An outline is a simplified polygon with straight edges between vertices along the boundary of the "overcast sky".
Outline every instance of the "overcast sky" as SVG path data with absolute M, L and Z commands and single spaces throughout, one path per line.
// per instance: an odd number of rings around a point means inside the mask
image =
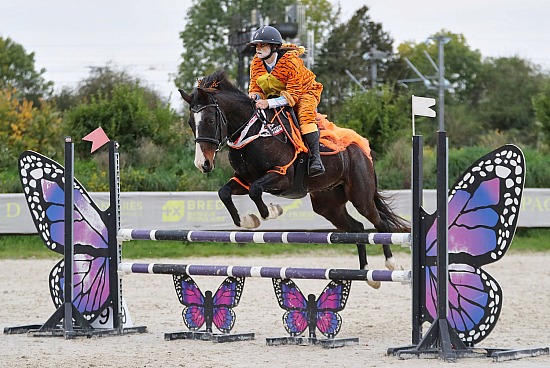
M 46 68 L 45 79 L 54 81 L 57 90 L 64 86 L 74 87 L 77 83 L 88 76 L 90 66 L 103 66 L 108 62 L 127 70 L 133 75 L 140 77 L 166 97 L 172 92 L 172 102 L 178 103 L 177 92 L 170 76 L 176 73 L 182 48 L 179 33 L 184 29 L 184 18 L 192 0 L 96 0 L 92 1 L 72 0 L 24 0 L 0 0 L 0 36 L 7 37 L 24 46 L 27 52 L 35 52 L 36 68 Z M 372 20 L 382 23 L 383 29 L 395 39 L 395 46 L 404 41 L 422 42 L 428 37 L 442 29 L 464 34 L 470 47 L 479 50 L 484 57 L 519 56 L 542 66 L 546 71 L 550 70 L 550 0 L 472 0 L 450 1 L 420 0 L 416 2 L 409 0 L 333 0 L 334 4 L 340 3 L 342 7 L 342 20 L 348 19 L 361 6 L 368 5 Z

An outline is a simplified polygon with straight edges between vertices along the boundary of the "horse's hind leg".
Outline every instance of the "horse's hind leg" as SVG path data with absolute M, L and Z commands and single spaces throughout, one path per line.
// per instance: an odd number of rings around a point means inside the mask
M 341 231 L 350 232 L 364 232 L 364 227 L 362 223 L 356 220 L 347 212 L 346 205 L 347 200 L 342 187 L 338 187 L 328 191 L 314 192 L 310 194 L 311 201 L 314 212 L 322 216 L 332 223 L 335 227 Z M 365 244 L 357 244 L 360 269 L 368 269 L 368 264 Z M 376 289 L 382 284 L 378 281 L 366 281 L 370 286 Z
M 363 196 L 359 196 L 355 194 L 350 194 L 350 200 L 359 213 L 370 221 L 379 233 L 388 233 L 393 232 L 393 229 L 387 225 L 387 223 L 380 218 L 380 215 L 373 201 L 364 200 L 367 198 L 367 194 L 363 192 Z M 385 266 L 390 270 L 396 270 L 403 269 L 402 266 L 397 264 L 393 256 L 390 245 L 382 245 L 383 251 L 385 258 Z
M 353 157 L 364 157 L 364 160 L 356 160 L 350 173 L 350 177 L 345 187 L 345 195 L 361 215 L 371 222 L 378 232 L 385 233 L 390 233 L 395 231 L 384 216 L 383 218 L 376 205 L 375 198 L 377 195 L 377 187 L 374 169 L 371 162 L 364 156 L 358 156 L 357 154 Z M 383 250 L 385 257 L 385 265 L 389 270 L 404 269 L 397 264 L 393 256 L 390 245 L 383 245 Z

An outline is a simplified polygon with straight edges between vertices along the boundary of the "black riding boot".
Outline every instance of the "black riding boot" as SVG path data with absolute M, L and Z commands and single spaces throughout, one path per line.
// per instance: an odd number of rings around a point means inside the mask
M 320 157 L 319 144 L 319 132 L 314 132 L 303 135 L 303 136 L 308 146 L 311 155 L 309 159 L 308 174 L 311 178 L 317 176 L 324 174 L 325 170 L 322 162 Z

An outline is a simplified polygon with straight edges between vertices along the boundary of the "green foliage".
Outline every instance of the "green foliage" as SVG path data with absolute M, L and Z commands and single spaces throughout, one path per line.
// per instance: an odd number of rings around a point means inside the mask
M 177 136 L 174 129 L 175 125 L 179 120 L 175 113 L 167 106 L 160 105 L 150 108 L 144 91 L 137 82 L 134 86 L 119 84 L 114 86 L 111 94 L 99 92 L 87 103 L 82 103 L 66 112 L 65 117 L 65 131 L 78 139 L 84 136 L 101 126 L 109 137 L 116 140 L 127 150 L 138 150 L 137 144 L 143 139 L 149 139 L 157 145 L 173 145 Z M 81 153 L 86 150 L 82 149 Z
M 550 82 L 547 80 L 541 92 L 532 98 L 532 101 L 535 112 L 536 118 L 540 127 L 542 131 L 545 136 L 544 142 L 548 148 L 550 145 Z
M 379 154 L 385 154 L 387 148 L 395 141 L 404 136 L 410 135 L 410 117 L 407 112 L 408 99 L 404 96 L 397 95 L 386 86 L 382 87 L 357 94 L 346 100 L 342 105 L 338 121 L 338 125 L 352 129 L 369 140 L 371 148 Z
M 211 73 L 220 68 L 225 68 L 231 76 L 235 77 L 235 69 L 237 62 L 237 55 L 227 41 L 231 29 L 240 29 L 244 21 L 239 14 L 248 16 L 254 5 L 252 1 L 237 1 L 227 0 L 223 1 L 213 0 L 200 0 L 194 2 L 193 6 L 188 10 L 185 28 L 180 34 L 183 45 L 182 62 L 179 67 L 178 75 L 175 81 L 176 85 L 183 90 L 190 91 L 194 88 L 197 79 Z
M 534 112 L 531 99 L 540 92 L 545 79 L 537 68 L 527 61 L 518 57 L 509 58 L 490 58 L 485 63 L 481 77 L 483 91 L 479 103 L 479 111 L 480 119 L 493 129 L 505 130 L 516 129 L 528 134 L 535 131 L 534 126 Z
M 336 24 L 340 14 L 340 6 L 338 5 L 336 9 L 334 9 L 332 3 L 326 0 L 301 0 L 300 4 L 305 7 L 305 14 L 307 21 L 307 29 L 314 31 L 315 48 L 323 47 L 322 46 Z M 303 38 L 301 40 L 304 45 L 305 43 L 307 35 L 297 35 Z
M 57 147 L 62 143 L 62 137 L 60 136 L 61 119 L 51 104 L 47 102 L 42 102 L 40 108 L 35 107 L 33 103 L 25 99 L 19 100 L 14 89 L 0 89 L 0 173 L 7 166 L 17 166 L 17 159 L 22 151 L 29 149 L 34 150 L 53 157 L 57 155 Z
M 454 147 L 477 145 L 485 145 L 496 138 L 506 138 L 508 143 L 530 145 L 539 139 L 540 129 L 535 123 L 533 106 L 531 101 L 548 81 L 548 76 L 540 72 L 540 68 L 519 57 L 505 58 L 490 58 L 482 61 L 479 51 L 470 49 L 463 35 L 456 34 L 443 30 L 434 36 L 442 35 L 450 38 L 450 42 L 444 45 L 445 59 L 445 77 L 450 83 L 450 88 L 445 93 L 445 126 Z M 410 42 L 399 45 L 398 49 L 401 59 L 406 57 L 426 76 L 437 76 L 436 72 L 424 53 L 428 53 L 433 60 L 438 61 L 438 45 L 434 43 L 423 43 L 415 44 Z M 435 97 L 435 90 L 426 88 L 422 83 L 409 83 L 407 93 Z M 427 137 L 426 144 L 433 145 L 435 136 L 427 133 L 434 130 L 432 123 L 423 124 L 419 119 L 420 130 Z M 413 71 L 409 69 L 407 78 L 417 77 Z
M 320 109 L 334 118 L 337 114 L 339 105 L 358 88 L 346 73 L 346 69 L 363 84 L 370 80 L 369 65 L 362 56 L 374 47 L 383 52 L 391 52 L 393 41 L 387 32 L 383 31 L 382 24 L 372 21 L 368 13 L 368 7 L 363 5 L 352 17 L 349 21 L 335 27 L 322 48 L 317 58 L 315 72 L 319 80 L 324 86 Z M 378 76 L 380 80 L 385 80 L 385 75 L 389 67 L 388 63 L 383 63 L 378 66 Z
M 511 252 L 521 251 L 538 252 L 546 252 L 550 250 L 550 242 L 548 242 L 548 236 L 550 236 L 550 229 L 546 228 L 521 228 L 517 229 L 513 242 L 510 248 L 509 248 Z
M 400 139 L 390 146 L 385 155 L 375 162 L 380 189 L 410 189 L 410 154 L 412 147 L 410 139 Z M 457 178 L 475 161 L 481 157 L 504 144 L 503 143 L 492 146 L 475 146 L 449 149 L 448 160 L 448 169 L 449 185 L 452 185 Z M 550 181 L 550 169 L 547 164 L 548 159 L 546 154 L 535 149 L 529 148 L 523 148 L 526 164 L 526 171 L 525 188 L 547 188 Z M 423 164 L 424 188 L 429 189 L 435 189 L 437 181 L 436 150 L 432 147 L 425 145 L 423 155 Z
M 411 187 L 411 176 L 410 172 L 411 168 L 411 146 L 410 139 L 400 138 L 387 147 L 383 156 L 374 160 L 377 176 L 379 188 L 383 190 L 409 188 Z
M 451 40 L 444 46 L 445 78 L 449 81 L 451 88 L 449 92 L 451 99 L 445 101 L 448 105 L 458 102 L 468 104 L 475 104 L 479 98 L 479 76 L 482 66 L 481 53 L 477 50 L 471 50 L 465 37 L 461 34 L 456 34 L 446 30 L 442 30 L 431 36 L 432 39 L 439 36 L 447 37 Z M 429 78 L 433 85 L 437 80 L 438 73 L 426 56 L 426 52 L 434 62 L 438 65 L 439 55 L 438 43 L 436 41 L 427 43 L 423 42 L 416 44 L 412 42 L 405 42 L 397 47 L 400 59 L 408 58 L 413 64 L 424 76 Z M 408 83 L 409 93 L 426 96 L 433 95 L 435 96 L 436 92 L 427 88 L 423 83 Z M 417 74 L 407 66 L 401 78 L 418 78 Z
M 229 36 L 238 32 L 252 32 L 260 26 L 257 19 L 250 20 L 250 15 L 254 9 L 263 18 L 268 18 L 271 25 L 285 22 L 286 6 L 295 4 L 296 0 L 281 0 L 277 1 L 267 0 L 197 0 L 187 12 L 185 28 L 180 34 L 183 46 L 182 61 L 178 69 L 178 74 L 175 81 L 177 87 L 189 92 L 195 87 L 197 78 L 202 77 L 222 68 L 226 70 L 231 78 L 237 79 L 238 67 L 238 50 L 227 43 Z M 305 28 L 314 30 L 316 40 L 323 40 L 326 32 L 334 22 L 337 15 L 332 12 L 332 6 L 328 0 L 307 0 L 302 2 L 305 8 L 307 22 Z M 245 65 L 250 61 L 250 54 L 245 60 Z M 237 45 L 242 51 L 246 44 Z
M 39 106 L 42 98 L 47 97 L 51 94 L 53 87 L 53 82 L 44 80 L 43 76 L 45 69 L 35 71 L 35 56 L 34 52 L 27 54 L 23 46 L 15 42 L 9 38 L 4 38 L 0 36 L 0 89 L 7 90 L 15 89 L 18 99 L 24 99 L 33 102 L 35 106 Z
M 526 166 L 526 170 L 525 187 L 530 188 L 548 188 L 550 181 L 550 167 L 548 164 L 548 154 L 532 148 L 525 148 L 523 151 L 525 156 Z

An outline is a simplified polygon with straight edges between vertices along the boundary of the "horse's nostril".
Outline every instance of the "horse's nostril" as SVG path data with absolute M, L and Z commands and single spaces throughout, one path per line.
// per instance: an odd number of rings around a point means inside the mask
M 206 160 L 203 164 L 202 166 L 204 170 L 205 171 L 209 171 L 211 170 L 211 166 L 209 160 Z

